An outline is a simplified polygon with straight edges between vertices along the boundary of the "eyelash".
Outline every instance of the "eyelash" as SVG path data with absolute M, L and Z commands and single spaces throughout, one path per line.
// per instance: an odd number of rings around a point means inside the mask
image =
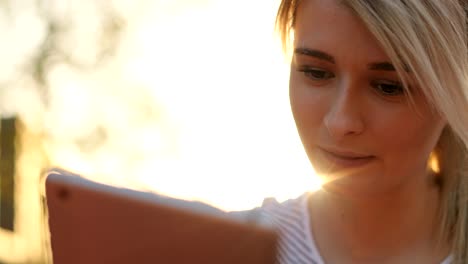
M 380 93 L 387 96 L 396 96 L 405 94 L 405 90 L 403 85 L 401 82 L 387 81 L 373 81 L 370 85 Z M 384 90 L 389 88 L 393 91 L 391 92 L 386 91 Z
M 331 72 L 319 69 L 307 67 L 302 67 L 297 70 L 300 72 L 301 72 L 307 77 L 315 81 L 321 81 L 333 78 L 336 76 L 332 73 Z M 321 76 L 317 76 L 317 74 L 321 74 L 323 75 Z M 325 76 L 323 76 L 324 73 Z M 315 77 L 314 75 L 315 73 Z
M 396 96 L 405 94 L 405 90 L 403 85 L 401 82 L 397 81 L 381 80 L 376 81 L 372 81 L 371 86 L 381 94 L 385 96 Z M 325 81 L 329 79 L 336 77 L 332 72 L 320 69 L 308 67 L 299 67 L 298 71 L 303 73 L 305 76 L 313 81 Z M 388 87 L 393 91 L 388 92 Z

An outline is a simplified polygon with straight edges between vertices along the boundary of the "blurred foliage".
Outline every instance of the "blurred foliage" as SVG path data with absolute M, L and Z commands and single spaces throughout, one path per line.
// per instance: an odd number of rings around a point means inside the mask
M 71 66 L 76 70 L 87 71 L 95 69 L 101 66 L 109 60 L 115 55 L 122 30 L 125 25 L 125 20 L 114 11 L 111 1 L 93 1 L 94 5 L 87 8 L 94 9 L 94 14 L 85 12 L 76 12 L 73 7 L 79 1 L 62 1 L 61 5 L 65 5 L 64 9 L 54 10 L 60 14 L 56 14 L 50 5 L 58 4 L 57 1 L 37 0 L 36 4 L 39 16 L 45 25 L 44 37 L 31 60 L 29 72 L 34 78 L 42 91 L 44 103 L 47 105 L 47 89 L 48 85 L 47 78 L 48 71 L 57 63 L 65 63 Z M 96 21 L 89 24 L 87 28 L 81 30 L 77 29 L 82 21 L 90 19 L 87 15 L 91 16 L 93 15 L 97 16 Z M 89 52 L 75 52 L 82 44 L 92 42 Z M 78 41 L 71 44 L 70 39 Z
M 0 4 L 0 29 L 4 33 L 0 37 L 0 41 L 3 45 L 0 54 L 3 58 L 0 64 L 0 110 L 3 116 L 18 115 L 26 121 L 28 128 L 47 133 L 41 126 L 40 121 L 30 124 L 34 112 L 44 112 L 49 109 L 52 95 L 51 88 L 50 73 L 58 66 L 66 65 L 67 69 L 76 73 L 88 73 L 99 70 L 111 63 L 118 49 L 122 33 L 126 25 L 126 19 L 117 4 L 123 1 L 61 0 L 2 0 Z M 29 97 L 37 97 L 38 101 L 33 104 L 19 97 L 29 98 L 24 94 L 33 94 Z M 101 130 L 95 129 L 99 135 L 103 135 Z
M 28 118 L 28 113 L 32 114 L 39 109 L 47 110 L 50 106 L 51 88 L 49 73 L 58 65 L 66 65 L 70 69 L 76 72 L 91 72 L 96 71 L 112 62 L 118 49 L 122 33 L 126 25 L 126 19 L 119 13 L 114 5 L 115 1 L 43 0 L 2 0 L 0 4 L 0 29 L 4 33 L 0 37 L 0 43 L 3 43 L 0 55 L 3 59 L 0 63 L 0 100 L 1 116 L 19 116 L 19 118 Z M 16 190 L 13 183 L 25 181 L 3 176 L 13 175 L 15 168 L 10 166 L 12 157 L 3 155 L 0 161 L 1 187 L 1 207 L 10 211 L 2 210 L 0 221 L 3 228 L 13 229 L 13 190 Z M 48 261 L 48 248 L 42 247 L 43 252 L 34 252 L 26 246 L 17 245 L 17 250 L 13 250 L 20 256 L 0 256 L 2 260 L 12 258 L 22 259 L 27 263 L 39 263 Z M 106 140 L 104 129 L 98 128 L 95 136 L 89 135 L 76 143 L 88 149 L 93 149 Z M 40 108 L 35 107 L 25 99 L 28 90 L 37 97 Z M 15 143 L 14 139 L 9 142 L 2 142 L 2 153 L 15 153 L 10 150 Z M 48 238 L 27 237 L 28 241 L 41 239 L 46 246 Z M 5 129 L 10 127 L 2 127 L 2 135 L 11 135 L 11 131 Z M 30 215 L 29 219 L 38 219 L 37 215 Z M 21 150 L 28 151 L 28 146 L 21 146 Z M 32 207 L 32 204 L 24 205 L 15 203 L 16 205 Z M 23 248 L 27 251 L 18 253 L 19 248 Z M 43 133 L 48 133 L 42 129 L 38 129 Z M 42 236 L 49 236 L 45 231 Z

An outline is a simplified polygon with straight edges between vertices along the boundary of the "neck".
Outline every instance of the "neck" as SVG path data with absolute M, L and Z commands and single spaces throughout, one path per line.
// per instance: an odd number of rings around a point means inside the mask
M 418 251 L 425 255 L 427 250 L 434 251 L 436 246 L 439 220 L 438 215 L 439 199 L 439 191 L 437 186 L 428 182 L 424 184 L 407 184 L 386 193 L 372 195 L 372 197 L 354 196 L 344 196 L 322 190 L 315 195 L 311 202 L 312 227 L 314 236 L 318 235 L 318 245 L 321 251 L 330 252 L 347 260 L 353 259 L 360 263 L 376 261 L 383 263 L 381 259 L 398 255 L 412 254 Z M 334 250 L 322 250 L 321 245 Z M 343 263 L 340 261 L 331 261 L 331 263 Z

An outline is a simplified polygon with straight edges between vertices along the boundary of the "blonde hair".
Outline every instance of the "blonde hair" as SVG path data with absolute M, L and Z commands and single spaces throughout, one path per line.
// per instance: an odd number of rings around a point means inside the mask
M 468 38 L 467 0 L 341 0 L 340 2 L 350 8 L 363 22 L 380 43 L 405 83 L 408 79 L 408 71 L 416 79 L 430 105 L 446 120 L 448 125 L 444 130 L 434 151 L 439 161 L 442 199 L 440 211 L 441 221 L 441 239 L 446 239 L 451 243 L 454 263 L 468 263 L 468 161 L 467 157 L 468 139 Z M 282 0 L 277 15 L 276 25 L 286 50 L 288 50 L 294 28 L 297 10 L 302 0 Z

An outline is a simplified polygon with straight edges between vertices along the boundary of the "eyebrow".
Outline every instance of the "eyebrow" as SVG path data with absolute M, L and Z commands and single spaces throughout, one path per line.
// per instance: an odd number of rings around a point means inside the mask
M 322 51 L 312 49 L 304 48 L 296 48 L 294 52 L 295 54 L 299 54 L 313 57 L 333 63 L 335 63 L 334 57 Z
M 294 52 L 296 54 L 298 54 L 308 56 L 327 61 L 334 64 L 335 60 L 333 56 L 325 52 L 318 50 L 306 48 L 296 48 Z M 371 63 L 367 65 L 370 70 L 389 71 L 396 71 L 396 69 L 392 63 L 388 62 L 378 62 L 376 63 Z
M 377 63 L 372 63 L 368 64 L 368 68 L 371 70 L 391 71 L 396 71 L 394 65 L 388 62 L 379 62 Z

